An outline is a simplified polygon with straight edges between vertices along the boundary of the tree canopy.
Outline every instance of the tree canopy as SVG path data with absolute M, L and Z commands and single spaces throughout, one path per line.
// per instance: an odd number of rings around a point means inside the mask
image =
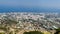
M 23 34 L 44 34 L 42 32 L 36 31 L 32 31 L 28 32 L 24 32 Z
M 55 34 L 60 34 L 60 28 L 56 29 L 56 30 Z

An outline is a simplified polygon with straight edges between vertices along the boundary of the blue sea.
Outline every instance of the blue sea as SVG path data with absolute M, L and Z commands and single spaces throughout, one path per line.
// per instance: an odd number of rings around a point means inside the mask
M 38 12 L 43 13 L 57 13 L 55 12 L 60 13 L 60 9 L 52 8 L 48 8 L 36 7 L 0 7 L 0 13 L 4 13 L 7 12 L 5 13 L 10 12 L 33 12 L 37 13 L 35 12 L 40 13 Z

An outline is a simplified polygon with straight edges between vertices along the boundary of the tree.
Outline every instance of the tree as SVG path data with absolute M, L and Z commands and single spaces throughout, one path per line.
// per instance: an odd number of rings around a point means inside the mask
M 28 32 L 24 32 L 23 34 L 44 34 L 42 32 L 36 31 L 32 31 Z
M 60 28 L 56 29 L 56 32 L 53 34 L 60 34 Z
M 13 34 L 12 30 L 9 34 Z

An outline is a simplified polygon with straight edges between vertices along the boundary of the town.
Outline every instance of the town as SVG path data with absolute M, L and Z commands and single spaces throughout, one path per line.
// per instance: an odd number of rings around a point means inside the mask
M 54 30 L 60 28 L 60 17 L 59 13 L 36 13 L 22 12 L 12 12 L 10 13 L 0 13 L 0 33 L 7 34 L 12 34 L 10 33 L 15 34 L 23 34 L 24 32 L 35 31 L 40 31 L 44 33 L 45 34 L 46 34 L 46 32 L 49 34 L 53 34 L 57 31 Z

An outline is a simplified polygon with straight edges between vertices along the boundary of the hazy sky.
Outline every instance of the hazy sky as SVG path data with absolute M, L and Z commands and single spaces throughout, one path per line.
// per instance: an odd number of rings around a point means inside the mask
M 38 1 L 40 0 L 0 0 L 0 5 L 7 6 L 38 6 Z
M 45 7 L 49 7 L 60 8 L 60 0 L 40 0 L 39 4 L 40 3 L 42 4 L 39 6 Z
M 15 7 L 20 6 L 32 6 L 45 7 L 49 7 L 60 8 L 60 0 L 0 0 L 0 6 L 17 6 Z

